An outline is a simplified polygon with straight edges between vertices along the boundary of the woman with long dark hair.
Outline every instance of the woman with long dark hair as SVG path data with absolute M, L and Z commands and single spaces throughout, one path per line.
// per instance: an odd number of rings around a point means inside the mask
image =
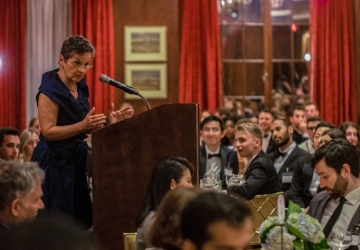
M 178 186 L 192 187 L 191 177 L 193 173 L 193 165 L 187 159 L 179 157 L 168 157 L 163 160 L 156 166 L 152 172 L 143 203 L 141 208 L 136 218 L 137 233 L 136 242 L 137 250 L 143 250 L 151 246 L 148 239 L 148 232 L 155 218 L 154 214 L 163 198 L 168 191 L 174 189 Z

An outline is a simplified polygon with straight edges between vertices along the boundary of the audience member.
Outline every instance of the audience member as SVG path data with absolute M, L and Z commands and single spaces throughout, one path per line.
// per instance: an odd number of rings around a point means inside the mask
M 272 138 L 271 129 L 271 124 L 275 117 L 272 112 L 268 109 L 262 109 L 264 110 L 260 111 L 259 118 L 259 125 L 263 132 L 264 136 L 262 143 L 262 150 L 266 153 L 270 153 L 278 150 L 278 146 L 277 146 Z
M 17 159 L 19 152 L 20 142 L 20 138 L 19 140 L 20 133 L 17 129 L 9 127 L 2 127 L 4 128 L 0 128 L 0 163 L 1 163 L 5 161 L 12 161 Z
M 16 162 L 4 162 L 0 164 L 0 244 L 3 239 L 2 237 L 5 231 L 9 230 L 17 224 L 22 223 L 29 220 L 33 220 L 37 215 L 39 209 L 43 209 L 44 205 L 41 199 L 42 193 L 41 184 L 44 179 L 44 171 L 38 167 L 38 164 L 33 162 L 24 163 Z
M 311 163 L 312 167 L 320 177 L 320 187 L 326 190 L 317 194 L 310 203 L 310 207 L 308 211 L 309 215 L 319 220 L 322 226 L 325 236 L 328 237 L 333 230 L 337 230 L 341 232 L 354 231 L 358 225 L 360 214 L 360 201 L 359 154 L 355 146 L 351 145 L 348 141 L 341 139 L 334 139 L 325 144 L 316 151 L 312 158 Z M 356 248 L 359 246 L 356 241 Z
M 212 115 L 212 113 L 208 110 L 203 110 L 203 112 L 201 114 L 200 118 L 200 122 L 201 122 L 207 117 Z
M 85 232 L 83 228 L 76 224 L 69 218 L 57 215 L 46 214 L 48 215 L 43 215 L 33 221 L 24 223 L 7 232 L 4 241 L 0 242 L 0 246 L 3 246 L 2 250 L 59 250 L 96 250 L 100 249 L 96 240 L 92 239 L 92 234 Z
M 321 135 L 327 130 L 332 129 L 330 128 L 335 128 L 335 126 L 329 123 L 325 122 L 321 122 L 316 126 L 314 134 L 314 148 L 317 149 L 321 146 L 320 145 Z
M 310 138 L 303 142 L 298 145 L 299 147 L 300 148 L 311 154 L 312 154 L 315 152 L 314 143 L 314 134 L 316 126 L 321 122 L 322 122 L 322 118 L 318 116 L 312 116 L 307 119 L 307 132 Z
M 225 108 L 220 108 L 218 109 L 217 109 L 214 115 L 222 119 L 224 119 L 228 117 L 231 117 L 232 113 L 231 115 L 231 111 Z
M 178 186 L 192 187 L 192 176 L 194 169 L 192 164 L 187 159 L 179 157 L 167 157 L 161 161 L 153 170 L 150 179 L 142 205 L 141 209 L 140 209 L 136 218 L 137 233 L 136 240 L 136 250 L 143 250 L 151 246 L 148 236 L 149 230 L 155 218 L 155 212 L 166 193 L 170 190 L 174 189 Z
M 268 157 L 261 149 L 261 142 L 263 138 L 263 132 L 257 123 L 244 123 L 239 125 L 236 127 L 235 142 L 235 147 L 240 156 L 247 159 L 246 170 L 244 176 L 245 182 L 239 186 L 231 186 L 227 189 L 229 194 L 237 194 L 249 200 L 260 194 L 272 194 L 280 191 L 281 189 L 279 178 L 273 165 Z
M 210 192 L 205 192 L 200 194 L 186 205 L 182 213 L 181 220 L 181 231 L 183 239 L 182 250 L 189 250 L 214 249 L 232 249 L 243 250 L 248 249 L 253 230 L 252 225 L 251 212 L 247 205 L 240 199 L 228 196 L 223 194 Z
M 165 249 L 180 250 L 181 248 L 182 238 L 180 229 L 181 215 L 183 209 L 188 202 L 199 194 L 201 190 L 194 188 L 188 188 L 179 186 L 175 189 L 169 192 L 165 195 L 158 208 L 156 212 L 156 217 L 152 226 L 149 231 L 149 240 L 154 247 L 161 249 Z
M 345 134 L 339 129 L 335 128 L 331 128 L 331 129 L 324 131 L 322 135 L 321 136 L 320 143 L 320 147 L 326 143 L 334 139 L 347 139 Z
M 32 129 L 26 129 L 21 133 L 20 138 L 19 157 L 19 161 L 24 162 L 29 162 L 32 156 L 34 149 L 39 141 L 39 137 L 36 131 Z
M 294 171 L 293 178 L 291 184 L 290 191 L 290 195 L 289 199 L 300 206 L 300 207 L 305 208 L 309 206 L 312 199 L 318 192 L 323 190 L 319 186 L 320 178 L 313 170 L 311 167 L 311 161 L 312 155 L 308 155 L 306 156 L 300 157 L 297 161 Z M 321 137 L 319 146 L 324 144 L 329 141 L 333 139 L 346 139 L 345 134 L 341 130 L 334 128 L 324 131 Z M 318 147 L 315 148 L 317 151 Z
M 225 131 L 224 135 L 221 139 L 221 145 L 226 146 L 231 149 L 235 148 L 234 147 L 235 129 L 235 123 L 233 119 L 231 118 L 226 118 L 223 120 L 224 126 L 224 131 Z
M 340 124 L 339 129 L 343 131 L 345 134 L 347 139 L 352 145 L 357 146 L 359 139 L 359 131 L 358 127 L 355 123 L 348 121 Z
M 303 106 L 299 105 L 298 105 L 294 107 L 290 120 L 292 124 L 293 128 L 293 133 L 292 135 L 294 140 L 296 144 L 299 144 L 303 142 L 309 138 L 308 134 L 306 132 L 306 123 L 305 110 Z
M 215 116 L 209 116 L 203 120 L 203 121 L 200 125 L 200 133 L 204 141 L 204 145 L 200 146 L 200 163 L 199 176 L 201 180 L 204 176 L 204 174 L 210 171 L 216 174 L 220 174 L 220 178 L 222 181 L 222 187 L 226 188 L 225 168 L 231 168 L 233 174 L 238 174 L 239 169 L 238 158 L 237 153 L 225 146 L 221 145 L 221 139 L 225 133 L 224 129 L 224 125 L 222 121 L 219 117 Z
M 289 198 L 290 186 L 292 179 L 293 172 L 296 165 L 297 158 L 304 155 L 308 155 L 307 152 L 299 148 L 293 140 L 292 134 L 294 129 L 290 122 L 285 119 L 275 119 L 271 125 L 271 130 L 273 139 L 279 148 L 279 150 L 275 152 L 269 153 L 268 156 L 272 162 L 278 174 L 281 185 L 281 189 L 284 193 L 285 204 L 287 204 Z
M 41 128 L 40 127 L 40 123 L 38 117 L 33 117 L 30 121 L 28 127 L 28 129 L 32 129 L 35 130 L 38 135 L 40 135 Z
M 306 102 L 305 105 L 305 113 L 306 119 L 309 119 L 310 117 L 319 116 L 319 112 L 317 104 L 316 104 L 313 102 Z

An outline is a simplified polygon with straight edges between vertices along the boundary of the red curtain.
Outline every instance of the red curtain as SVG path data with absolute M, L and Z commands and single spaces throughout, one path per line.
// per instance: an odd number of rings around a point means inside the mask
M 208 109 L 214 111 L 221 106 L 222 100 L 222 72 L 221 49 L 217 7 L 215 0 L 180 0 L 181 12 L 181 49 L 179 87 L 179 102 L 184 103 L 200 103 L 200 110 Z
M 311 3 L 311 15 L 312 59 L 311 64 L 314 101 L 319 104 L 320 114 L 325 120 L 336 125 L 344 121 L 352 121 L 356 122 L 357 116 L 357 104 L 355 70 L 355 46 L 354 27 L 353 0 L 313 0 Z
M 96 113 L 105 113 L 107 110 L 111 102 L 114 102 L 114 91 L 113 87 L 102 83 L 98 80 L 101 74 L 105 74 L 112 78 L 115 76 L 115 55 L 113 13 L 113 0 L 73 0 L 72 3 L 73 29 L 73 35 L 82 35 L 88 39 L 96 47 L 96 55 L 93 63 L 93 67 L 86 75 L 85 79 L 89 87 L 90 95 L 89 101 L 91 107 L 96 107 Z
M 26 1 L 22 0 L 13 0 L 9 1 L 0 1 L 0 22 L 1 26 L 0 31 L 0 112 L 0 127 L 5 126 L 10 126 L 21 130 L 26 127 L 26 66 L 25 62 L 26 32 Z

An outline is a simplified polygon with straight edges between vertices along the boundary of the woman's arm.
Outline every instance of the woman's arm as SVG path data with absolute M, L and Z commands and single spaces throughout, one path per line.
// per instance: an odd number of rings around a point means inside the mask
M 40 93 L 38 101 L 38 114 L 41 130 L 41 132 L 46 139 L 50 141 L 65 139 L 76 135 L 83 132 L 88 133 L 98 128 L 103 127 L 105 122 L 106 122 L 106 118 L 104 114 L 98 114 L 94 115 L 95 109 L 94 107 L 86 116 L 83 121 L 69 125 L 63 126 L 57 126 L 58 112 L 59 107 L 57 103 L 53 101 L 44 94 Z

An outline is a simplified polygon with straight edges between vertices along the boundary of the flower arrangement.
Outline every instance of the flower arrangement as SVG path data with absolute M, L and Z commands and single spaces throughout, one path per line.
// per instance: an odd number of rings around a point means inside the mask
M 290 201 L 283 228 L 283 249 L 290 250 L 294 249 L 297 250 L 316 250 L 329 249 L 327 242 L 327 240 L 324 235 L 320 224 L 317 220 L 308 215 L 303 213 L 300 207 L 296 204 Z M 276 250 L 281 249 L 281 227 L 277 216 L 270 217 L 262 223 L 259 230 L 262 247 L 266 250 Z

